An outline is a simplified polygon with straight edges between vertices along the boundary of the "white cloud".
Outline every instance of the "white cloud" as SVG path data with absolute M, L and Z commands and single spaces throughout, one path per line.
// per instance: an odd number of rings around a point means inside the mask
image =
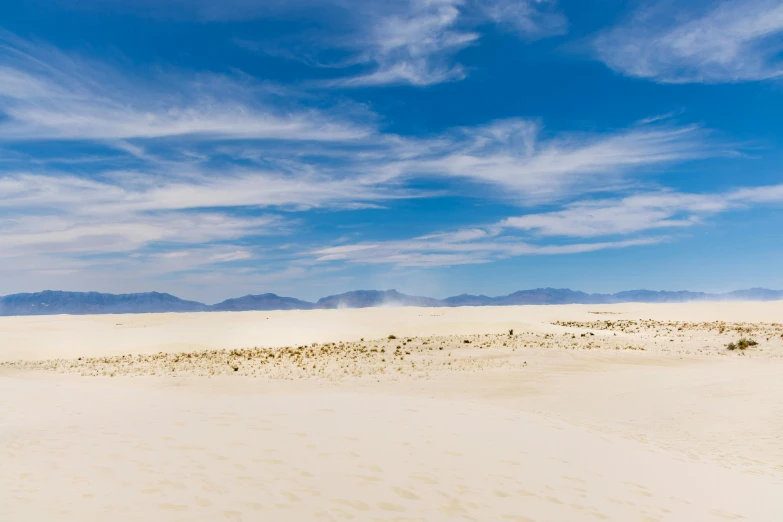
M 462 79 L 465 75 L 463 66 L 452 63 L 453 55 L 479 38 L 478 34 L 458 27 L 462 0 L 410 0 L 395 12 L 371 14 L 368 28 L 365 36 L 347 44 L 360 50 L 356 62 L 374 64 L 374 70 L 368 73 L 331 82 L 334 86 L 351 87 L 394 84 L 407 84 L 422 86 Z
M 783 184 L 761 187 L 736 189 L 725 193 L 706 194 L 681 193 L 670 191 L 637 194 L 621 198 L 590 201 L 579 201 L 566 205 L 565 210 L 509 218 L 499 223 L 499 227 L 530 231 L 537 236 L 590 237 L 625 235 L 660 229 L 688 227 L 702 223 L 706 217 L 731 210 L 739 209 L 755 204 L 783 202 Z
M 48 208 L 103 215 L 109 213 L 198 209 L 202 208 L 263 207 L 290 207 L 301 209 L 351 204 L 365 200 L 371 201 L 394 197 L 394 194 L 377 187 L 363 185 L 360 181 L 349 179 L 334 179 L 303 176 L 297 178 L 275 173 L 239 170 L 235 173 L 227 172 L 221 177 L 213 177 L 206 174 L 194 174 L 187 178 L 161 179 L 140 174 L 134 179 L 128 179 L 129 173 L 116 179 L 102 181 L 65 175 L 10 174 L 0 177 L 0 209 Z
M 388 163 L 383 166 L 385 172 L 400 176 L 456 177 L 503 188 L 511 198 L 521 203 L 540 203 L 597 189 L 605 190 L 623 182 L 624 176 L 641 169 L 712 156 L 725 154 L 705 130 L 697 126 L 640 125 L 614 132 L 590 134 L 563 134 L 545 138 L 539 124 L 528 120 L 510 119 L 460 131 L 431 142 L 427 148 L 396 163 Z
M 0 242 L 4 247 L 0 255 L 11 256 L 36 253 L 90 253 L 129 252 L 160 243 L 198 244 L 239 239 L 248 236 L 288 233 L 289 221 L 268 213 L 270 207 L 292 209 L 354 205 L 364 199 L 375 200 L 393 196 L 380 188 L 369 186 L 350 180 L 292 178 L 260 172 L 245 172 L 240 175 L 218 177 L 198 176 L 170 181 L 140 177 L 129 182 L 127 177 L 101 181 L 64 175 L 50 176 L 25 174 L 0 176 Z M 251 212 L 239 215 L 231 212 L 238 207 L 249 207 Z
M 36 215 L 3 219 L 0 240 L 3 246 L 0 257 L 15 257 L 24 255 L 53 254 L 64 256 L 79 254 L 101 254 L 136 251 L 153 244 L 162 243 L 180 245 L 186 244 L 199 245 L 217 241 L 234 240 L 248 236 L 280 233 L 286 224 L 278 216 L 235 217 L 218 213 L 159 213 L 155 214 L 143 214 L 100 216 L 66 214 L 62 215 Z
M 290 213 L 310 209 L 354 209 L 381 205 L 396 198 L 431 197 L 465 191 L 477 198 L 501 199 L 520 206 L 557 202 L 626 185 L 633 174 L 653 167 L 722 153 L 708 132 L 696 126 L 678 126 L 659 120 L 601 133 L 550 133 L 537 120 L 507 119 L 427 137 L 407 137 L 380 133 L 375 127 L 352 123 L 352 106 L 334 115 L 285 103 L 290 110 L 270 109 L 265 94 L 249 84 L 226 78 L 198 78 L 181 85 L 160 77 L 160 96 L 144 80 L 134 81 L 98 64 L 83 62 L 42 47 L 17 42 L 0 54 L 0 107 L 8 116 L 0 126 L 0 140 L 15 147 L 20 139 L 45 142 L 67 138 L 84 141 L 69 148 L 62 164 L 47 162 L 47 154 L 14 160 L 0 172 L 0 260 L 7 271 L 15 266 L 19 271 L 85 270 L 98 265 L 107 271 L 130 270 L 148 277 L 222 264 L 227 271 L 270 259 L 259 252 L 270 236 L 287 234 L 286 241 L 296 243 L 280 256 L 306 263 L 313 243 L 301 244 L 291 232 L 314 221 L 312 215 Z M 478 263 L 520 255 L 573 253 L 656 242 L 655 237 L 563 244 L 538 242 L 519 234 L 525 226 L 537 238 L 556 228 L 551 217 L 539 216 L 539 223 L 515 228 L 502 224 L 429 235 L 406 241 L 379 243 L 368 240 L 319 250 L 315 256 L 322 260 L 426 266 Z M 432 1 L 433 20 L 404 18 L 386 34 L 385 53 L 409 53 L 431 64 L 432 50 L 454 41 L 441 32 L 429 43 L 420 31 L 448 27 L 450 2 Z M 659 210 L 647 221 L 675 222 Z M 436 189 L 411 188 L 433 180 L 440 182 Z M 454 31 L 464 31 L 457 17 Z
M 475 30 L 488 22 L 516 33 L 527 41 L 565 33 L 567 26 L 566 18 L 558 12 L 556 0 L 400 0 L 391 2 L 375 0 L 226 0 L 218 2 L 207 0 L 135 0 L 118 7 L 158 17 L 193 18 L 203 21 L 230 21 L 278 17 L 282 15 L 302 21 L 317 20 L 319 28 L 316 35 L 310 32 L 286 40 L 284 45 L 267 41 L 254 41 L 242 38 L 236 40 L 237 44 L 250 50 L 261 50 L 272 55 L 296 59 L 310 65 L 334 68 L 362 65 L 369 69 L 362 73 L 329 81 L 325 85 L 348 88 L 400 84 L 424 86 L 463 79 L 467 73 L 465 67 L 454 59 L 459 51 L 477 42 L 480 36 Z M 321 60 L 316 56 L 324 49 L 348 51 L 352 56 L 335 61 Z M 86 0 L 78 3 L 78 9 L 101 6 L 101 0 Z
M 554 9 L 556 3 L 552 0 L 486 0 L 479 2 L 479 6 L 493 22 L 503 27 L 507 27 L 526 39 L 536 39 L 565 33 L 569 24 L 565 17 Z
M 567 205 L 566 210 L 508 218 L 500 224 L 505 227 L 531 231 L 540 236 L 592 237 L 628 234 L 662 228 L 687 227 L 699 222 L 699 215 L 724 210 L 727 205 L 708 196 L 669 194 L 660 194 L 633 196 L 617 200 L 582 201 Z
M 218 139 L 312 140 L 335 141 L 362 138 L 373 132 L 369 126 L 348 121 L 337 114 L 299 107 L 286 109 L 277 108 L 267 100 L 263 87 L 250 81 L 212 75 L 203 75 L 188 79 L 172 75 L 159 75 L 146 83 L 93 63 L 79 60 L 42 45 L 34 45 L 7 34 L 0 41 L 0 111 L 5 116 L 0 123 L 0 138 L 7 140 L 73 139 L 94 140 L 148 139 L 183 136 Z
M 224 262 L 228 262 L 244 260 L 250 259 L 254 256 L 250 251 L 246 250 L 236 250 L 236 251 L 217 254 L 212 255 L 209 259 L 212 261 L 224 263 Z
M 778 185 L 739 189 L 732 193 L 732 200 L 745 203 L 773 203 L 783 201 L 783 184 Z
M 678 126 L 664 121 L 635 125 L 624 129 L 589 133 L 549 132 L 539 122 L 520 118 L 495 121 L 485 125 L 457 129 L 433 136 L 412 138 L 379 133 L 365 140 L 346 143 L 310 144 L 307 149 L 311 159 L 290 151 L 266 148 L 232 150 L 222 149 L 225 153 L 238 155 L 245 159 L 261 158 L 267 162 L 283 153 L 279 163 L 292 172 L 315 172 L 321 175 L 340 176 L 346 184 L 355 183 L 359 190 L 368 187 L 384 187 L 397 196 L 434 196 L 439 193 L 401 192 L 406 183 L 423 179 L 444 181 L 464 192 L 464 181 L 470 182 L 470 194 L 480 197 L 502 198 L 520 205 L 545 203 L 594 191 L 603 191 L 627 185 L 639 173 L 686 161 L 732 154 L 731 149 L 710 131 L 695 125 Z M 303 198 L 308 191 L 297 191 Z
M 454 59 L 458 52 L 467 47 L 478 43 L 480 35 L 475 29 L 482 23 L 489 21 L 512 30 L 526 39 L 536 39 L 564 33 L 567 25 L 565 18 L 554 10 L 554 2 L 538 0 L 408 0 L 374 8 L 356 8 L 364 14 L 359 17 L 359 33 L 342 41 L 342 47 L 357 51 L 357 55 L 349 63 L 369 64 L 373 69 L 368 72 L 327 82 L 330 86 L 357 87 L 397 84 L 424 86 L 465 79 L 467 73 L 465 67 Z
M 535 255 L 561 255 L 656 244 L 669 238 L 645 235 L 646 232 L 688 227 L 703 223 L 705 218 L 726 211 L 743 209 L 755 204 L 783 203 L 783 184 L 765 187 L 743 188 L 724 193 L 710 194 L 692 194 L 669 191 L 642 193 L 620 198 L 577 202 L 566 205 L 564 210 L 508 218 L 494 225 L 468 228 L 445 233 L 432 234 L 407 240 L 347 244 L 321 248 L 309 253 L 316 262 L 343 262 L 365 264 L 390 264 L 400 266 L 434 267 L 484 263 L 511 257 Z M 589 238 L 604 238 L 600 241 L 584 242 Z
M 363 264 L 389 264 L 404 267 L 436 267 L 486 263 L 512 257 L 535 255 L 557 255 L 583 253 L 601 250 L 653 244 L 661 241 L 661 238 L 643 238 L 627 240 L 584 243 L 539 245 L 523 241 L 518 238 L 504 236 L 474 241 L 463 241 L 441 236 L 428 236 L 401 241 L 373 242 L 329 247 L 316 250 L 311 253 L 316 262 L 345 262 Z
M 611 187 L 630 172 L 652 166 L 714 155 L 718 152 L 706 131 L 696 126 L 677 127 L 658 122 L 605 133 L 548 135 L 538 122 L 521 119 L 499 120 L 483 126 L 460 129 L 430 138 L 408 138 L 381 134 L 369 127 L 355 126 L 348 117 L 338 115 L 335 123 L 321 123 L 328 115 L 302 108 L 286 117 L 285 124 L 250 102 L 252 90 L 224 78 L 198 82 L 198 88 L 177 97 L 153 96 L 147 86 L 135 83 L 98 64 L 81 62 L 39 45 L 35 46 L 10 38 L 16 45 L 0 53 L 12 66 L 4 65 L 0 75 L 16 80 L 0 84 L 0 108 L 11 117 L 0 125 L 0 139 L 22 138 L 40 140 L 65 137 L 104 143 L 140 162 L 144 175 L 130 169 L 121 182 L 99 182 L 83 177 L 17 177 L 5 180 L 5 204 L 55 204 L 69 194 L 133 211 L 236 206 L 288 206 L 298 208 L 338 205 L 354 207 L 389 197 L 414 195 L 400 189 L 408 180 L 424 177 L 459 178 L 502 188 L 520 203 L 550 201 L 581 192 Z M 264 169 L 244 173 L 233 165 L 219 167 L 222 175 L 216 176 L 203 165 L 216 155 L 229 157 L 229 162 L 261 161 Z M 224 138 L 252 137 L 255 159 L 218 144 Z M 390 48 L 412 45 L 421 39 L 404 32 L 399 42 L 386 44 Z M 324 146 L 312 141 L 304 150 L 298 142 L 304 139 L 325 140 Z M 432 9 L 454 7 L 450 2 L 431 2 Z M 25 193 L 17 193 L 13 183 L 25 182 Z M 149 112 L 133 107 L 133 103 L 154 106 Z M 204 102 L 203 93 L 220 101 L 214 105 Z M 333 157 L 337 164 L 322 161 L 324 157 Z M 180 136 L 174 143 L 163 138 Z M 409 31 L 418 36 L 419 25 Z
M 691 10 L 686 12 L 677 4 L 659 2 L 637 12 L 631 20 L 599 35 L 594 42 L 595 50 L 599 59 L 615 70 L 630 76 L 653 79 L 661 82 L 684 83 L 692 82 L 715 83 L 767 80 L 783 76 L 783 61 L 780 54 L 783 49 L 783 4 L 778 0 L 723 0 L 709 3 L 702 11 Z

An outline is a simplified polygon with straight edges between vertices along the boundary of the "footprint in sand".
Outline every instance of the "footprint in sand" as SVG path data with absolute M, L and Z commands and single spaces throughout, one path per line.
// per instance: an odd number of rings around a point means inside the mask
M 402 488 L 396 487 L 391 488 L 399 497 L 409 500 L 420 500 L 420 497 Z
M 405 507 L 400 505 L 384 502 L 380 502 L 376 505 L 381 509 L 385 511 L 403 512 L 407 509 Z
M 301 502 L 301 498 L 300 498 L 294 494 L 289 492 L 286 492 L 285 495 L 290 502 Z
M 174 504 L 165 503 L 161 504 L 158 504 L 158 506 L 161 510 L 172 511 L 185 511 L 189 509 L 187 505 L 182 505 Z
M 361 501 L 354 501 L 339 499 L 332 499 L 331 502 L 342 505 L 347 506 L 356 510 L 363 511 L 367 511 L 371 509 L 371 506 Z
M 426 484 L 434 485 L 439 483 L 437 480 L 429 476 L 423 475 L 411 475 L 411 478 L 422 482 Z

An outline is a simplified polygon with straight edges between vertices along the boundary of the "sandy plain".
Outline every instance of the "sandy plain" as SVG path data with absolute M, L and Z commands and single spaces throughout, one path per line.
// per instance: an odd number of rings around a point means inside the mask
M 201 520 L 286 521 L 326 520 L 387 521 L 495 520 L 555 522 L 590 520 L 643 521 L 783 521 L 783 302 L 728 303 L 588 305 L 437 309 L 413 308 L 313 311 L 22 317 L 0 318 L 0 521 Z M 744 350 L 725 348 L 743 337 L 759 343 Z

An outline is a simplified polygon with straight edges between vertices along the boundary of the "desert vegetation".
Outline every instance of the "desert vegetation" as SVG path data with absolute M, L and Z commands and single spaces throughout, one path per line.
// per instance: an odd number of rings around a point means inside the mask
M 759 345 L 759 343 L 753 339 L 742 337 L 735 343 L 731 342 L 727 345 L 727 349 L 731 351 L 736 350 L 745 350 L 751 347 Z
M 508 330 L 503 333 L 399 338 L 394 333 L 383 339 L 346 342 L 315 343 L 308 345 L 276 347 L 251 347 L 242 349 L 132 355 L 109 357 L 83 357 L 37 361 L 17 361 L 1 363 L 6 367 L 32 370 L 36 369 L 93 376 L 111 377 L 153 375 L 179 376 L 184 375 L 210 376 L 228 375 L 272 379 L 308 379 L 341 380 L 353 378 L 368 379 L 390 379 L 406 376 L 425 379 L 445 371 L 486 371 L 498 368 L 527 367 L 527 355 L 553 350 L 577 350 L 581 352 L 621 351 L 631 353 L 694 355 L 725 355 L 729 352 L 743 353 L 750 348 L 759 346 L 756 337 L 765 340 L 764 347 L 753 350 L 753 354 L 780 358 L 783 353 L 783 325 L 777 323 L 675 322 L 644 320 L 590 321 L 589 322 L 559 321 L 550 324 L 558 329 L 549 332 Z M 726 344 L 725 336 L 740 333 L 740 339 Z

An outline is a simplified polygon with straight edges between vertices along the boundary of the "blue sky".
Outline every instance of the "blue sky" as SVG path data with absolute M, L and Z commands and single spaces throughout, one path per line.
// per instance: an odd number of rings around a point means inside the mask
M 249 293 L 273 292 L 309 299 L 358 288 L 378 288 L 439 297 L 467 292 L 499 295 L 523 288 L 550 286 L 606 292 L 637 288 L 721 291 L 754 286 L 783 287 L 783 5 L 777 0 L 712 1 L 526 0 L 191 0 L 30 0 L 2 3 L 0 13 L 0 294 L 55 289 L 121 292 L 156 290 L 210 302 Z

